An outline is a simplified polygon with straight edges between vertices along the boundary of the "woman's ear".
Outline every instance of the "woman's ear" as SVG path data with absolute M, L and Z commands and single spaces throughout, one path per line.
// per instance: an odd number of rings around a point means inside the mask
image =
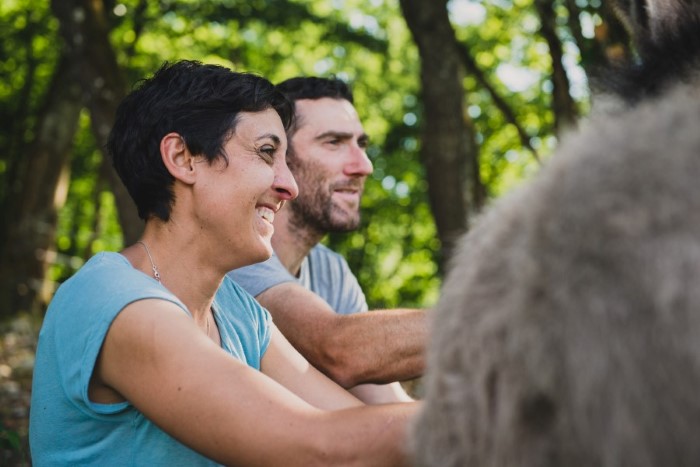
M 195 179 L 195 162 L 194 157 L 188 149 L 183 138 L 178 133 L 172 132 L 164 136 L 161 141 L 160 146 L 161 156 L 165 166 L 174 178 L 188 184 L 194 183 Z

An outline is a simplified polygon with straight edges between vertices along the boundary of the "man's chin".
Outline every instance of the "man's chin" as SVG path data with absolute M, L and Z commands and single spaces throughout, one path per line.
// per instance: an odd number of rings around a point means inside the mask
M 354 218 L 336 219 L 331 220 L 328 230 L 328 232 L 338 233 L 349 232 L 354 231 L 358 229 L 360 225 L 360 220 L 359 216 Z

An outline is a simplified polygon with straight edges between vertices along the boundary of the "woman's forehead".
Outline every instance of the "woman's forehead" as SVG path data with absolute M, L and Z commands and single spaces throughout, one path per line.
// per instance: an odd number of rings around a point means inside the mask
M 256 140 L 264 138 L 274 139 L 278 142 L 286 142 L 285 130 L 280 117 L 274 109 L 267 109 L 259 112 L 241 112 L 238 116 L 232 136 L 244 139 L 251 139 Z

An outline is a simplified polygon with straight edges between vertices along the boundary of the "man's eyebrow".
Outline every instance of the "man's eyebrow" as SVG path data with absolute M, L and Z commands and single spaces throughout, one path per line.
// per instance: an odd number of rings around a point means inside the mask
M 319 140 L 331 137 L 339 139 L 351 139 L 353 136 L 353 134 L 349 132 L 345 132 L 330 130 L 332 131 L 327 131 L 320 134 L 315 137 L 316 140 Z
M 327 138 L 334 138 L 344 140 L 348 140 L 353 138 L 354 134 L 350 132 L 346 132 L 338 131 L 330 130 L 332 131 L 327 131 L 316 136 L 314 139 L 321 140 Z M 362 133 L 357 139 L 365 142 L 369 141 L 369 137 L 366 133 Z

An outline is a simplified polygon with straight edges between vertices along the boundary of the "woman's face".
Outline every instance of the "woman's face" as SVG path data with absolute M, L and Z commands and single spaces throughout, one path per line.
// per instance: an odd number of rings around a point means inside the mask
M 287 141 L 281 120 L 275 110 L 270 109 L 260 112 L 244 112 L 239 114 L 234 134 L 223 147 L 230 163 L 220 158 L 203 171 L 203 176 L 197 180 L 201 201 L 194 203 L 202 207 L 197 213 L 198 221 L 203 232 L 212 231 L 214 235 L 211 241 L 218 243 L 212 246 L 213 250 L 221 252 L 221 259 L 226 259 L 226 267 L 231 269 L 266 260 L 272 253 L 271 238 L 274 230 L 273 223 L 275 214 L 287 200 L 295 198 L 299 191 L 286 162 Z M 208 164 L 204 159 L 197 163 Z

